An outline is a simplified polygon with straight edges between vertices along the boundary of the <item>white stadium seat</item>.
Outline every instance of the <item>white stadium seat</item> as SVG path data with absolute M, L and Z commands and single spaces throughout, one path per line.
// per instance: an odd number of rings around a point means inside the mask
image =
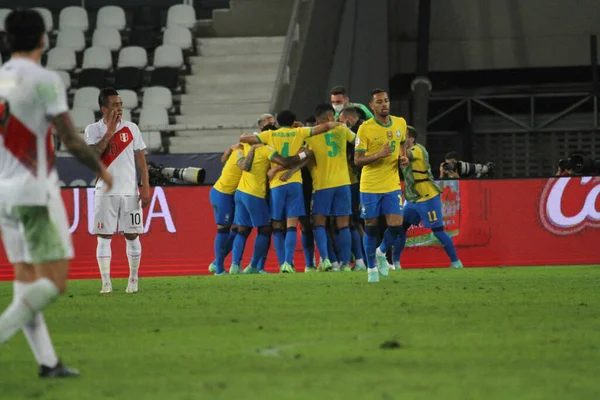
M 95 122 L 95 115 L 93 110 L 88 108 L 80 107 L 74 107 L 69 113 L 75 127 L 80 128 L 85 128 L 86 126 Z
M 148 131 L 150 132 L 143 131 L 142 133 L 142 137 L 147 151 L 156 150 L 158 150 L 161 146 L 162 145 L 161 140 L 161 135 L 159 131 Z
M 5 21 L 6 17 L 13 11 L 11 9 L 1 8 L 0 11 L 0 31 L 3 32 L 5 31 Z
M 87 12 L 84 8 L 77 6 L 70 6 L 61 10 L 59 17 L 59 29 L 61 30 L 71 28 L 77 29 L 84 32 L 88 30 L 89 24 L 88 16 Z
M 73 28 L 69 28 L 65 29 L 61 29 L 58 34 L 56 42 L 56 47 L 69 48 L 75 51 L 82 51 L 86 48 L 85 37 L 83 31 Z
M 54 28 L 53 19 L 53 17 L 51 11 L 46 8 L 40 7 L 36 7 L 32 9 L 36 11 L 42 16 L 42 17 L 44 21 L 46 30 L 46 32 L 52 32 Z
M 139 126 L 157 126 L 168 125 L 169 121 L 168 114 L 166 109 L 159 107 L 153 106 L 155 107 L 143 107 L 140 114 Z
M 125 108 L 123 108 L 122 111 L 122 120 L 132 121 L 131 120 L 131 111 L 129 109 Z
M 43 41 L 44 45 L 44 52 L 49 50 L 50 46 L 50 42 L 49 37 L 47 33 L 44 33 Z
M 163 45 L 171 45 L 179 47 L 183 50 L 187 50 L 192 48 L 192 35 L 189 29 L 184 28 L 179 26 L 174 26 L 166 29 L 163 35 Z
M 142 103 L 142 107 L 152 107 L 154 106 L 166 109 L 167 110 L 171 108 L 173 104 L 172 99 L 172 94 L 169 89 L 164 87 L 155 86 L 153 87 L 149 87 L 144 91 Z
M 123 108 L 131 110 L 136 109 L 138 106 L 138 97 L 136 92 L 132 90 L 123 89 L 121 90 L 117 90 L 123 102 Z
M 129 46 L 121 49 L 119 53 L 118 62 L 118 68 L 128 67 L 145 68 L 148 62 L 146 50 L 144 48 L 137 46 Z
M 74 97 L 73 104 L 74 107 L 79 107 L 92 109 L 94 111 L 100 111 L 98 103 L 98 98 L 100 91 L 98 88 L 92 87 L 84 87 L 76 90 Z
M 48 53 L 48 55 L 46 67 L 49 69 L 67 71 L 73 71 L 76 67 L 76 58 L 74 50 L 69 48 L 53 47 Z
M 58 71 L 53 71 L 55 72 L 59 75 L 62 81 L 65 88 L 66 89 L 68 90 L 71 86 L 71 78 L 69 73 L 64 71 L 56 70 Z
M 178 68 L 184 65 L 184 61 L 183 54 L 181 48 L 175 46 L 169 45 L 161 45 L 155 49 L 154 56 L 154 67 L 158 68 L 161 67 L 165 67 Z
M 195 10 L 192 6 L 183 4 L 177 4 L 179 5 L 174 5 L 169 8 L 167 16 L 167 27 L 180 26 L 189 29 L 194 28 L 196 21 L 196 17 Z
M 83 56 L 83 61 L 82 68 L 85 69 L 95 68 L 100 69 L 107 70 L 112 68 L 112 61 L 111 54 L 108 48 L 97 46 L 93 46 L 86 49 Z
M 109 28 L 118 30 L 122 30 L 126 27 L 126 23 L 125 12 L 121 7 L 117 6 L 105 6 L 100 8 L 97 15 L 96 24 L 96 28 Z
M 93 32 L 92 42 L 92 46 L 100 46 L 105 47 L 112 51 L 118 51 L 122 46 L 121 36 L 118 30 L 111 28 L 98 28 Z

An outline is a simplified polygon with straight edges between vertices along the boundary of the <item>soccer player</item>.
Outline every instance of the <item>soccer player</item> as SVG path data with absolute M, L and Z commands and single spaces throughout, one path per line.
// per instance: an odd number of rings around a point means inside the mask
M 302 180 L 300 171 L 296 172 L 289 180 L 283 182 L 280 178 L 284 171 L 279 171 L 271 182 L 271 217 L 273 221 L 273 239 L 281 271 L 285 273 L 291 273 L 295 272 L 293 265 L 297 239 L 297 230 L 298 218 L 305 215 L 305 210 L 302 189 Z M 330 123 L 308 128 L 291 126 L 296 125 L 296 115 L 290 111 L 282 111 L 277 115 L 277 120 L 281 128 L 276 130 L 267 130 L 255 136 L 243 136 L 239 139 L 242 143 L 255 144 L 262 143 L 273 147 L 281 157 L 287 157 L 298 152 L 302 146 L 305 139 L 312 135 L 320 134 L 332 128 L 338 124 Z M 285 218 L 287 227 L 285 238 L 283 232 L 283 224 Z
M 143 233 L 143 222 L 142 209 L 150 203 L 149 177 L 144 150 L 145 146 L 138 126 L 133 122 L 122 120 L 123 101 L 114 88 L 105 88 L 100 91 L 98 102 L 104 117 L 97 122 L 89 125 L 85 129 L 86 142 L 94 149 L 114 178 L 113 190 L 110 194 L 104 189 L 105 183 L 101 178 L 97 180 L 95 191 L 94 232 L 97 236 L 97 249 L 96 254 L 102 281 L 101 294 L 112 293 L 112 284 L 110 279 L 111 251 L 112 236 L 118 232 L 124 234 L 126 241 L 126 250 L 130 271 L 126 293 L 138 293 L 138 273 L 142 252 L 139 234 Z M 136 163 L 141 175 L 141 190 L 138 190 L 136 175 Z
M 350 262 L 352 240 L 349 228 L 349 220 L 352 213 L 351 200 L 350 179 L 347 164 L 347 144 L 354 142 L 356 135 L 344 125 L 339 125 L 329 130 L 325 134 L 309 137 L 305 141 L 314 154 L 315 160 L 312 203 L 314 234 L 317 247 L 322 259 L 320 270 L 324 272 L 332 268 L 331 258 L 335 254 L 330 254 L 326 227 L 327 217 L 335 217 L 338 232 L 336 236 L 336 242 L 340 251 L 340 268 L 345 271 L 351 271 Z M 335 112 L 331 104 L 320 104 L 314 112 L 318 123 L 323 124 L 334 121 Z
M 237 153 L 237 164 L 243 172 L 235 196 L 235 211 L 234 222 L 239 228 L 233 244 L 232 263 L 229 274 L 240 274 L 240 265 L 247 238 L 252 228 L 256 226 L 258 233 L 255 242 L 254 251 L 250 265 L 243 270 L 244 274 L 265 273 L 264 269 L 258 269 L 259 262 L 267 253 L 271 229 L 269 221 L 269 207 L 266 200 L 267 180 L 266 182 L 270 161 L 288 168 L 302 159 L 307 155 L 298 155 L 291 157 L 283 157 L 278 154 L 273 147 L 256 144 L 252 146 L 245 144 L 243 154 Z
M 402 215 L 403 199 L 399 181 L 398 166 L 399 158 L 403 165 L 407 163 L 405 143 L 407 124 L 403 118 L 391 116 L 389 112 L 389 99 L 387 93 L 381 89 L 374 89 L 371 94 L 370 106 L 375 112 L 375 117 L 363 123 L 359 129 L 355 145 L 355 166 L 362 167 L 360 187 L 361 216 L 365 221 L 365 234 L 363 238 L 367 261 L 368 271 L 368 282 L 379 282 L 379 275 L 388 276 L 389 268 L 385 254 L 397 239 L 401 232 L 403 220 Z M 381 215 L 385 216 L 388 227 L 384 234 L 384 238 L 379 248 L 377 248 L 378 219 Z
M 43 378 L 73 377 L 80 375 L 77 371 L 66 368 L 57 357 L 42 312 L 49 304 L 66 291 L 69 261 L 74 255 L 67 217 L 61 197 L 57 173 L 54 163 L 55 158 L 51 127 L 51 123 L 68 150 L 80 161 L 106 181 L 106 189 L 110 190 L 112 178 L 93 151 L 89 148 L 75 129 L 69 116 L 66 91 L 59 76 L 54 72 L 44 69 L 40 64 L 44 46 L 45 25 L 42 18 L 35 10 L 10 12 L 5 21 L 6 42 L 12 53 L 11 59 L 0 68 L 0 206 L 0 225 L 4 247 L 15 274 L 13 301 L 0 317 L 0 346 L 22 329 L 40 368 L 39 376 Z
M 237 166 L 237 161 L 243 157 L 243 149 L 242 145 L 238 143 L 230 147 L 226 153 L 229 154 L 222 170 L 221 175 L 211 190 L 209 196 L 215 219 L 217 226 L 217 233 L 214 244 L 215 260 L 209 267 L 209 271 L 214 272 L 216 276 L 226 274 L 224 267 L 224 260 L 228 253 L 228 245 L 232 245 L 238 230 L 231 230 L 234 217 L 234 195 L 238 186 L 243 171 Z M 210 270 L 214 266 L 214 271 Z
M 451 261 L 450 268 L 463 268 L 462 262 L 458 259 L 451 237 L 444 231 L 442 208 L 440 194 L 442 190 L 440 186 L 434 182 L 427 150 L 421 145 L 417 143 L 417 131 L 412 127 L 408 127 L 407 151 L 408 164 L 402 168 L 405 184 L 404 195 L 407 201 L 404 211 L 404 228 L 394 246 L 394 256 L 398 261 L 398 270 L 400 265 L 399 260 L 406 242 L 406 232 L 411 225 L 418 225 L 421 221 L 424 227 L 432 229 L 435 236 L 440 242 Z
M 335 110 L 335 115 L 336 121 L 340 114 L 343 109 L 352 107 L 357 108 L 362 115 L 361 116 L 362 120 L 367 120 L 373 118 L 373 114 L 371 112 L 367 107 L 362 104 L 358 103 L 351 103 L 346 88 L 343 86 L 336 86 L 332 88 L 330 94 L 331 103 Z

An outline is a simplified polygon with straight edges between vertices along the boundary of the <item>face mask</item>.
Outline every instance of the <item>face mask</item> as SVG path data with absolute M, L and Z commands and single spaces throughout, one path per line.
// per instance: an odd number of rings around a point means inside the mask
M 334 110 L 338 113 L 342 111 L 344 107 L 344 105 L 342 104 L 338 104 L 340 105 L 335 105 L 333 106 Z
M 264 126 L 261 131 L 272 130 L 276 130 L 279 128 L 276 125 L 272 124 L 268 124 Z

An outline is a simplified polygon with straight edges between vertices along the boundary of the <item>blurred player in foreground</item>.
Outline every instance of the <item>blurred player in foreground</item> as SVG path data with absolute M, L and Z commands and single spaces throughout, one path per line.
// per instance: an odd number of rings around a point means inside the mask
M 394 262 L 396 269 L 400 269 L 400 256 L 405 246 L 407 230 L 412 225 L 418 225 L 421 221 L 424 227 L 432 229 L 435 236 L 441 243 L 451 261 L 450 268 L 463 268 L 462 262 L 458 259 L 451 237 L 444 231 L 441 197 L 442 188 L 434 182 L 427 150 L 421 145 L 417 143 L 417 131 L 412 127 L 408 127 L 407 156 L 409 163 L 402 168 L 405 184 L 404 195 L 407 201 L 404 210 L 403 230 L 394 246 Z
M 22 329 L 40 367 L 39 376 L 45 378 L 69 377 L 78 376 L 78 372 L 64 367 L 56 355 L 41 311 L 66 290 L 69 261 L 74 256 L 68 222 L 58 183 L 51 129 L 51 123 L 68 150 L 79 160 L 103 179 L 107 191 L 111 189 L 112 178 L 94 152 L 88 147 L 74 127 L 70 118 L 65 89 L 59 76 L 54 72 L 44 69 L 40 64 L 44 46 L 45 27 L 42 17 L 33 10 L 11 12 L 5 20 L 7 43 L 12 53 L 11 59 L 0 68 L 0 186 L 0 224 L 4 246 L 15 273 L 13 301 L 0 317 L 0 346 Z
M 123 102 L 117 91 L 112 88 L 105 88 L 100 91 L 98 102 L 104 117 L 96 123 L 88 125 L 85 130 L 86 141 L 97 153 L 110 173 L 114 176 L 113 189 L 109 195 L 104 188 L 105 184 L 101 177 L 97 181 L 95 191 L 94 222 L 94 232 L 97 236 L 97 247 L 96 254 L 102 280 L 101 294 L 112 293 L 112 285 L 110 277 L 110 270 L 112 253 L 111 248 L 112 236 L 116 233 L 123 233 L 126 240 L 126 251 L 130 272 L 126 293 L 136 293 L 138 289 L 138 273 L 142 252 L 139 236 L 144 231 L 142 209 L 150 203 L 149 175 L 144 151 L 146 147 L 137 124 L 122 119 Z M 141 174 L 141 191 L 137 189 L 136 164 Z

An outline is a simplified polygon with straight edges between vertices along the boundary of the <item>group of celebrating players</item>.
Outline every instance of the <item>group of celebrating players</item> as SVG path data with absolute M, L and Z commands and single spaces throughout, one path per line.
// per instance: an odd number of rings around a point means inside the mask
M 326 271 L 368 271 L 368 282 L 379 282 L 379 276 L 387 276 L 390 268 L 385 254 L 394 247 L 393 268 L 400 269 L 399 259 L 406 242 L 406 234 L 411 225 L 420 224 L 431 229 L 450 259 L 452 268 L 462 268 L 451 239 L 444 231 L 440 194 L 443 189 L 433 180 L 427 150 L 416 142 L 417 133 L 403 118 L 390 115 L 390 103 L 387 93 L 381 89 L 372 90 L 369 104 L 373 114 L 363 105 L 350 103 L 344 89 L 339 87 L 331 91 L 332 103 L 316 106 L 314 124 L 307 121 L 306 127 L 297 121 L 293 112 L 285 110 L 279 113 L 276 120 L 266 113 L 259 122 L 260 133 L 243 135 L 223 156 L 224 166 L 220 177 L 210 192 L 210 199 L 217 225 L 215 244 L 215 259 L 208 269 L 216 275 L 237 274 L 266 274 L 264 266 L 272 235 L 275 251 L 282 274 L 296 272 L 294 256 L 297 243 L 297 226 L 300 221 L 305 262 L 305 272 Z M 241 261 L 247 239 L 253 227 L 257 229 L 253 255 L 248 266 L 241 271 Z M 387 227 L 379 245 L 379 218 L 384 216 Z M 231 251 L 232 259 L 229 271 L 224 269 L 224 261 Z M 315 265 L 315 243 L 320 257 L 319 266 Z M 399 169 L 404 177 L 404 198 L 401 188 Z M 350 266 L 354 255 L 354 268 Z M 364 229 L 359 221 L 364 219 Z

